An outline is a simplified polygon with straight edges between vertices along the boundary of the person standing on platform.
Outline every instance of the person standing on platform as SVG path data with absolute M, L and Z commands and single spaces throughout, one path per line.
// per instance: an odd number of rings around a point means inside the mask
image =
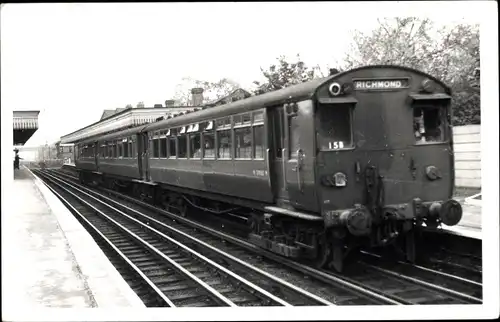
M 14 169 L 20 169 L 19 166 L 20 160 L 21 160 L 23 159 L 19 156 L 18 152 L 20 151 L 17 149 L 14 150 L 15 154 L 14 165 Z

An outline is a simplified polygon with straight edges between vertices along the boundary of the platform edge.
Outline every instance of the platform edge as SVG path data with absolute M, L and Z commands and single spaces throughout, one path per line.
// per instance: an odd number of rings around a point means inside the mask
M 35 185 L 46 200 L 48 206 L 53 212 L 68 243 L 69 248 L 76 260 L 83 279 L 87 283 L 89 290 L 96 302 L 98 308 L 126 307 L 139 308 L 146 308 L 143 302 L 124 280 L 121 275 L 111 263 L 107 257 L 97 245 L 92 237 L 70 212 L 59 199 L 45 184 L 38 176 L 33 173 L 30 169 L 26 168 L 34 178 Z M 112 279 L 111 283 L 119 290 L 121 296 L 127 305 L 117 305 L 114 297 L 113 303 L 109 303 L 109 290 L 105 289 L 103 281 L 103 276 L 98 276 L 98 270 L 90 264 L 93 262 L 88 260 L 88 248 L 92 248 L 90 254 L 99 263 L 103 264 L 102 270 L 106 272 L 107 277 Z

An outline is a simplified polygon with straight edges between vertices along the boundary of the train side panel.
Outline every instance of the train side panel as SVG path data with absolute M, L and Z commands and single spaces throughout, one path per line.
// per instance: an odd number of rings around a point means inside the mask
M 138 162 L 137 158 L 99 158 L 99 169 L 101 173 L 106 174 L 135 179 L 141 179 L 138 166 Z

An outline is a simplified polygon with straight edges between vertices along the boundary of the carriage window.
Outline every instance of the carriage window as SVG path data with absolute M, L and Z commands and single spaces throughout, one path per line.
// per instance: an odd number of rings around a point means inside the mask
M 200 133 L 191 133 L 190 135 L 189 133 L 190 148 L 189 152 L 190 154 L 190 158 L 197 158 L 197 159 L 201 158 L 201 140 Z
M 441 108 L 437 108 L 415 107 L 413 111 L 414 115 L 414 126 L 413 130 L 416 143 L 419 144 L 434 142 L 442 142 L 445 140 L 444 133 L 444 123 L 445 125 L 444 110 Z
M 122 140 L 118 141 L 118 157 L 122 158 L 124 154 L 123 153 L 123 145 L 121 141 Z
M 171 158 L 175 158 L 177 154 L 176 151 L 176 137 L 169 137 L 168 141 L 169 143 L 169 157 Z
M 206 132 L 208 133 L 204 133 L 204 158 L 208 158 L 213 159 L 215 156 L 215 137 L 214 132 Z
M 115 141 L 113 141 L 113 157 L 116 158 L 118 157 L 117 148 L 118 150 L 117 143 L 116 141 Z
M 166 158 L 167 156 L 167 138 L 163 132 L 159 140 L 159 157 L 162 158 Z
M 135 154 L 133 148 L 133 141 L 132 137 L 129 137 L 128 141 L 129 147 L 129 157 L 134 158 L 135 158 Z
M 234 126 L 242 125 L 243 121 L 242 123 L 242 115 L 235 115 L 234 117 L 233 115 L 233 120 Z
M 248 124 L 249 126 L 251 123 L 251 114 L 249 113 L 245 113 L 247 114 L 243 114 L 242 117 L 243 124 L 246 125 Z
M 352 147 L 353 143 L 352 136 L 352 131 L 351 118 L 352 110 L 351 105 L 341 104 L 320 104 L 318 110 L 319 110 L 318 117 L 319 126 L 318 131 L 318 145 L 321 150 L 334 150 Z
M 233 116 L 233 120 L 234 126 L 243 125 L 251 125 L 251 113 L 246 113 L 244 114 Z
M 299 123 L 297 117 L 293 116 L 288 116 L 288 135 L 289 139 L 288 143 L 289 145 L 288 152 L 289 158 L 297 158 L 297 153 L 300 148 L 300 134 Z
M 254 138 L 253 142 L 254 144 L 254 159 L 263 159 L 264 157 L 264 127 L 263 125 L 253 126 Z
M 122 144 L 123 146 L 123 157 L 125 158 L 129 158 L 128 141 L 126 138 Z
M 204 153 L 203 157 L 206 158 L 211 159 L 215 158 L 215 134 L 213 130 L 213 121 L 209 121 L 206 125 L 205 130 L 203 134 L 204 150 L 203 154 Z
M 252 127 L 241 127 L 239 128 L 235 128 L 234 133 L 235 131 L 235 158 L 239 158 L 250 159 L 252 156 Z
M 218 153 L 217 152 L 218 158 L 223 158 L 230 159 L 231 157 L 232 136 L 231 135 L 231 121 L 230 117 L 225 117 L 227 118 L 220 119 L 216 121 L 217 129 Z
M 159 156 L 159 138 L 155 135 L 153 138 L 153 158 L 158 158 Z
M 225 117 L 227 118 L 220 119 L 216 121 L 217 129 L 226 129 L 231 128 L 231 121 L 230 117 Z
M 178 158 L 187 158 L 187 135 L 183 134 L 185 135 L 180 135 L 176 138 L 178 138 Z
M 218 149 L 218 158 L 231 158 L 231 130 L 224 130 L 220 131 L 217 131 Z
M 263 111 L 253 112 L 253 124 L 263 124 L 264 120 L 264 113 Z
M 271 121 L 272 131 L 272 136 L 275 158 L 282 158 L 282 154 L 284 146 L 284 131 L 283 112 L 284 114 L 283 105 L 269 110 L 272 115 Z

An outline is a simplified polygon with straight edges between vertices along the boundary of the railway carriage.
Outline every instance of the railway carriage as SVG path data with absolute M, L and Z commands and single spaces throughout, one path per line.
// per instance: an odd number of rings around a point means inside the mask
M 341 271 L 346 253 L 362 245 L 379 246 L 401 243 L 409 261 L 415 259 L 414 230 L 420 225 L 457 224 L 463 215 L 460 204 L 451 199 L 454 185 L 454 167 L 451 120 L 451 90 L 434 77 L 413 69 L 395 66 L 366 66 L 221 106 L 94 138 L 79 143 L 80 155 L 76 163 L 83 181 L 98 181 L 106 185 L 120 186 L 169 209 L 186 215 L 192 207 L 220 214 L 235 212 L 248 218 L 251 242 L 287 257 L 312 259 L 320 266 L 328 264 Z

